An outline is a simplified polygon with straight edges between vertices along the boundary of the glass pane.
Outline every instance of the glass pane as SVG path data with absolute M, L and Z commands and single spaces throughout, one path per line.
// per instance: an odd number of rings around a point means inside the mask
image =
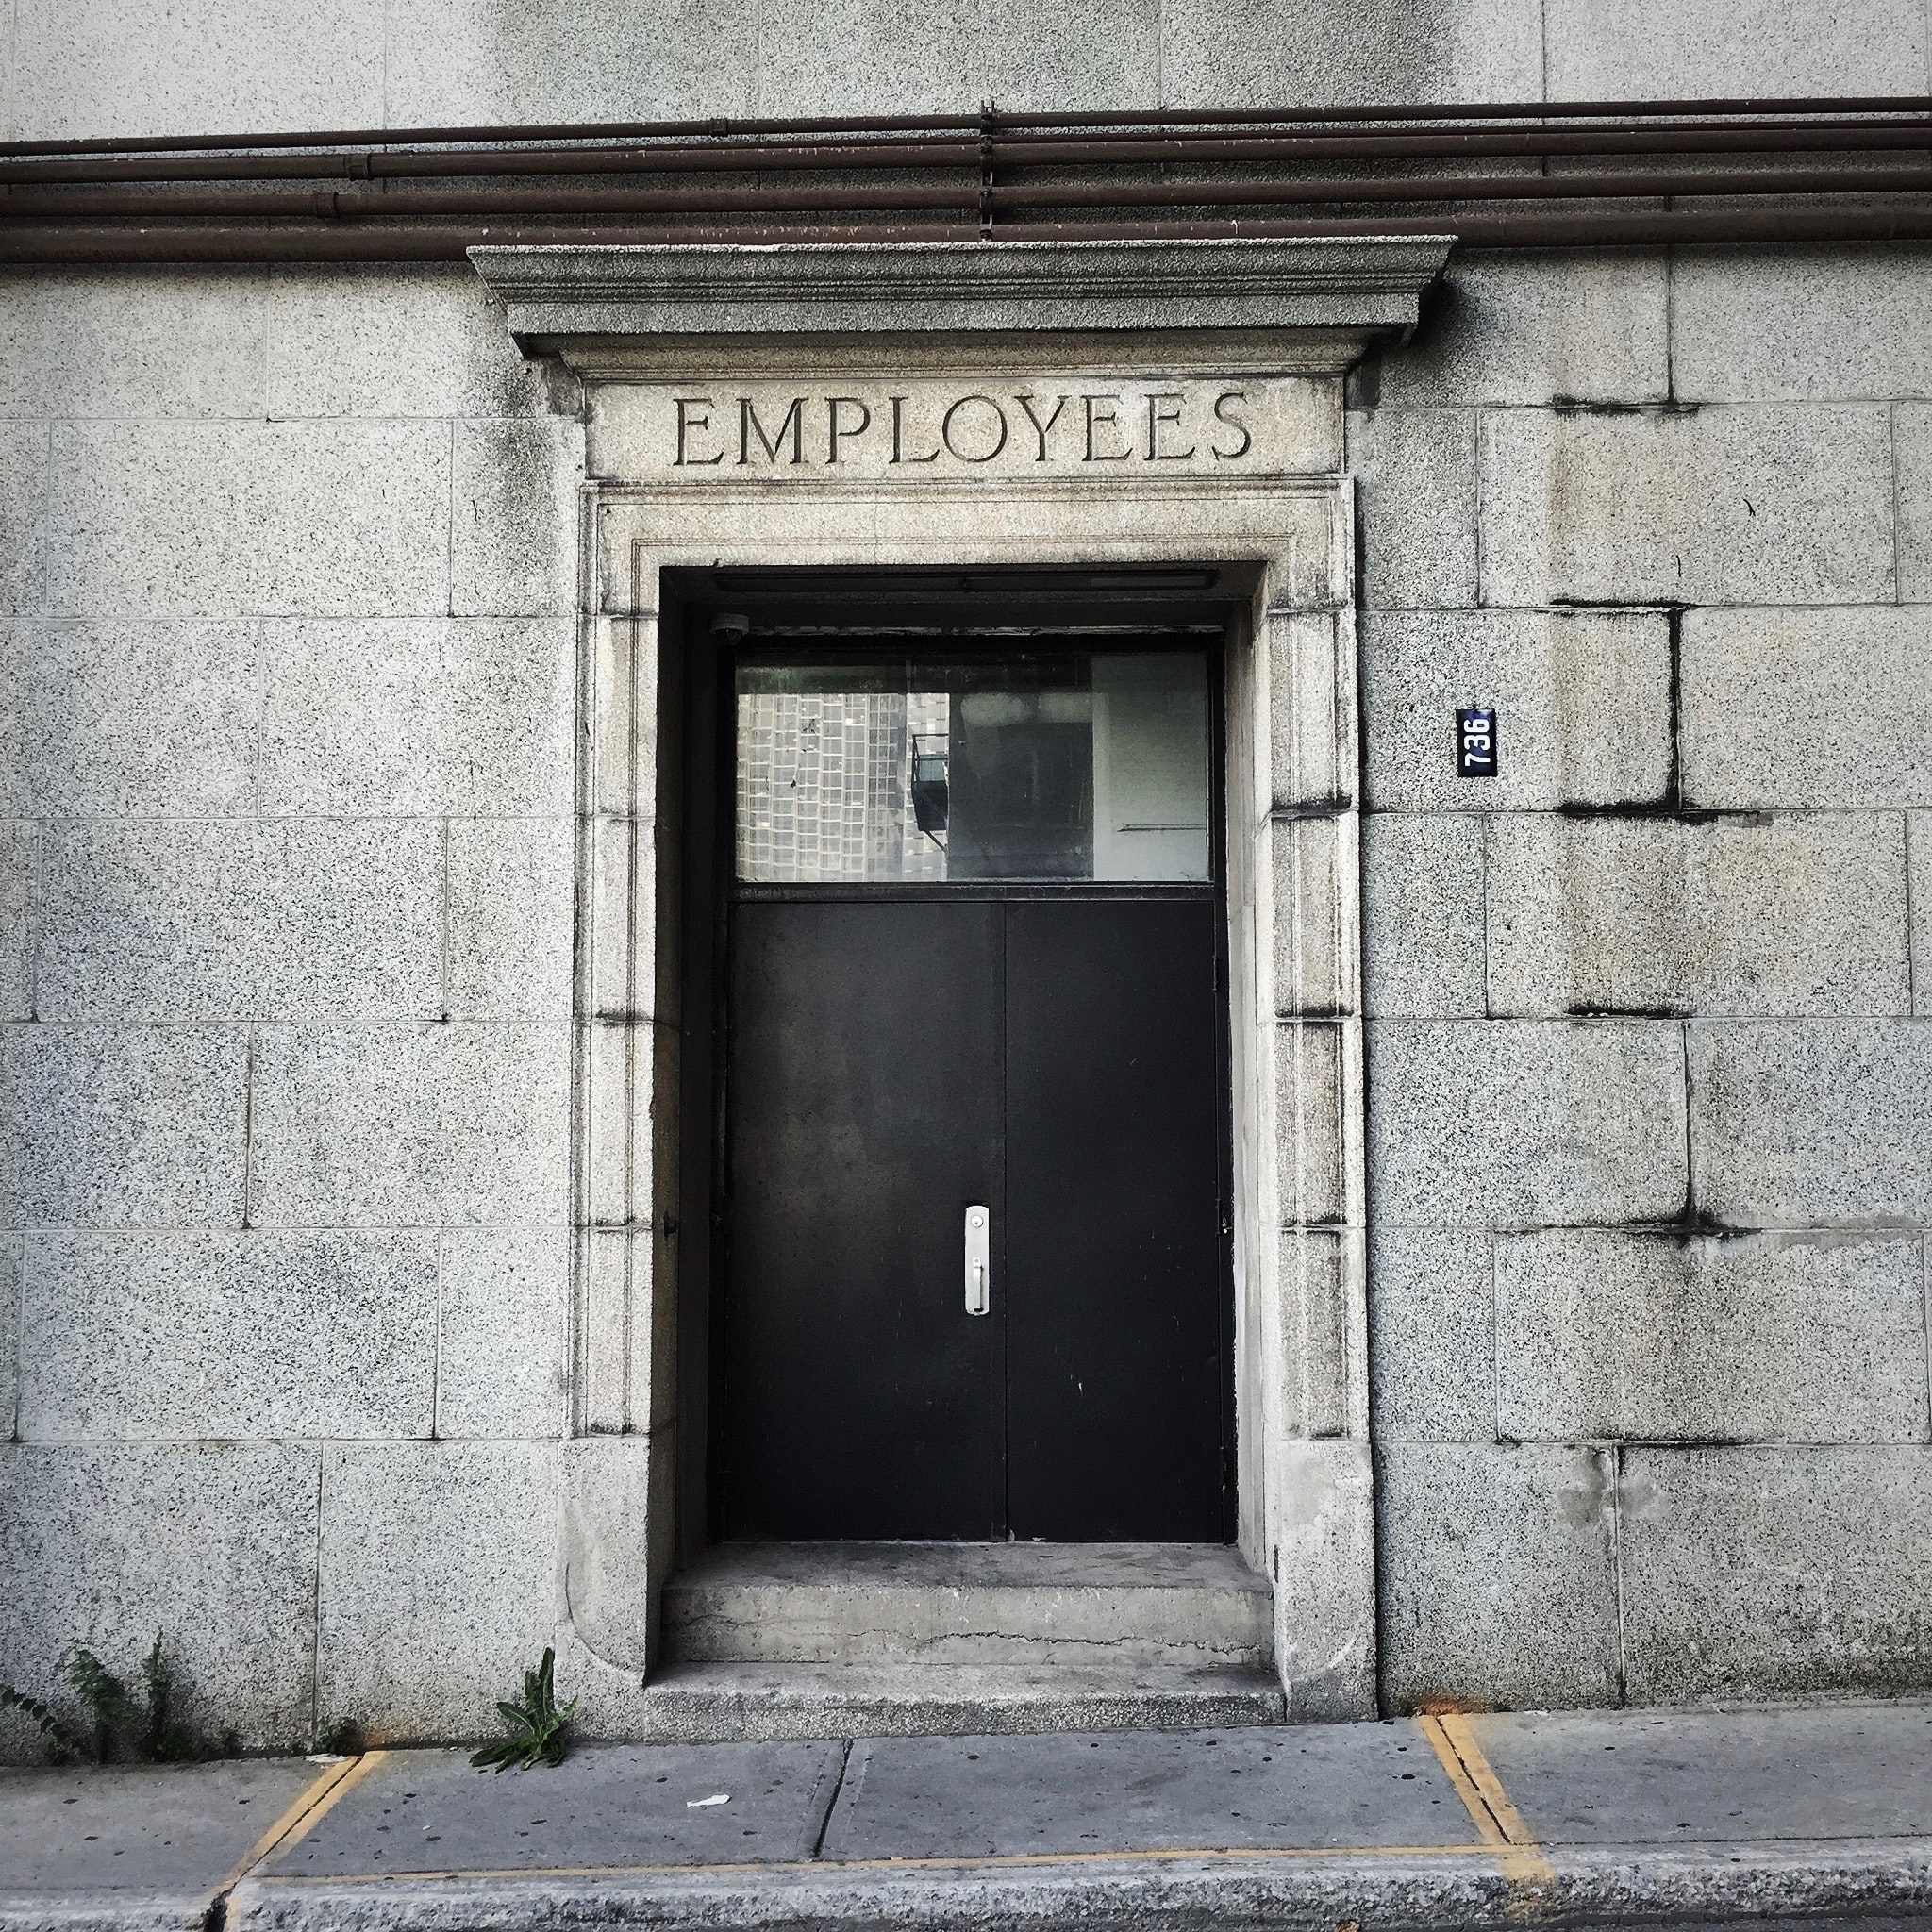
M 746 882 L 1204 881 L 1209 877 L 1208 668 L 1202 654 L 1052 652 L 981 660 L 833 662 L 794 654 L 741 660 L 737 675 L 736 872 Z

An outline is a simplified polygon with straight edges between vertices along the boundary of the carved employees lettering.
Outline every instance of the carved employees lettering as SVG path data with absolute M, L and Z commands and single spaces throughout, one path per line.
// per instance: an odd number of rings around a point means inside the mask
M 1246 400 L 1241 391 L 1224 391 L 1214 402 L 1214 414 L 1217 420 L 1234 430 L 1241 439 L 1241 442 L 1231 449 L 1216 451 L 1217 456 L 1232 460 L 1244 457 L 1252 445 L 1253 438 L 1244 422 L 1238 419 L 1228 411 L 1225 406 L 1236 400 Z
M 1034 408 L 1035 398 L 1031 394 L 1023 392 L 1017 398 L 1032 427 L 1038 441 L 1036 460 L 1043 461 L 1047 460 L 1048 438 L 1070 399 L 1064 393 L 1056 397 L 1052 409 L 1043 423 Z
M 739 460 L 741 466 L 750 461 L 751 438 L 756 435 L 766 458 L 774 462 L 778 460 L 779 451 L 788 433 L 791 439 L 791 462 L 795 465 L 803 461 L 804 397 L 792 399 L 774 434 L 768 435 L 758 416 L 751 398 L 740 397 L 740 429 Z
M 999 394 L 989 389 L 952 393 L 908 390 L 873 400 L 852 393 L 809 392 L 757 396 L 726 390 L 670 396 L 670 463 L 675 469 L 891 469 L 941 464 L 973 470 L 999 459 L 1069 467 L 1197 462 L 1206 465 L 1241 461 L 1257 447 L 1248 389 L 1205 385 L 1149 388 L 1124 385 L 1117 388 L 1022 389 Z

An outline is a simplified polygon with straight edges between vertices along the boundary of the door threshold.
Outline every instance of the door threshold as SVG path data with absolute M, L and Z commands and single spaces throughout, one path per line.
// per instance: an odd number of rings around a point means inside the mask
M 973 1736 L 1104 1729 L 1200 1729 L 1282 1723 L 1286 1712 L 1283 1691 L 1272 1669 L 1256 1666 L 1196 1670 L 1126 1665 L 924 1665 L 895 1663 L 671 1663 L 653 1674 L 641 1698 L 642 1736 L 658 1741 L 710 1742 L 891 1736 Z

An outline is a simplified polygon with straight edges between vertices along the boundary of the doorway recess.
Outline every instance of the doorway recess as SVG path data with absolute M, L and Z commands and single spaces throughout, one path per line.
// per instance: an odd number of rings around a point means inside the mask
M 1230 1085 L 1221 693 L 1224 635 L 1250 572 L 1170 569 L 682 572 L 664 651 L 677 651 L 684 703 L 682 1029 L 687 1043 L 680 1218 L 707 1230 L 702 1269 L 684 1249 L 682 1350 L 680 1566 L 666 1587 L 650 1699 L 665 1730 L 715 1737 L 839 1729 L 1004 1730 L 1052 1722 L 1229 1724 L 1278 1717 L 1271 1591 L 1232 1544 L 1237 1526 Z

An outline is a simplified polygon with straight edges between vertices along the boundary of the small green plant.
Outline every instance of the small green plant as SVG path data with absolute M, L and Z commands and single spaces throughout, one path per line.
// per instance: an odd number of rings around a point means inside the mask
M 162 1657 L 162 1635 L 158 1632 L 142 1665 L 144 1707 L 139 1714 L 135 1754 L 144 1762 L 192 1762 L 213 1755 L 179 1710 L 172 1671 Z M 239 1740 L 233 1729 L 225 1730 L 220 1740 L 220 1755 L 234 1756 L 239 1752 Z
M 45 1703 L 22 1692 L 10 1685 L 0 1683 L 0 1709 L 18 1709 L 33 1722 L 41 1733 L 43 1751 L 51 1763 L 60 1764 L 92 1761 L 94 1757 L 89 1740 Z
M 499 1773 L 508 1768 L 528 1769 L 540 1763 L 554 1767 L 560 1764 L 567 1754 L 566 1730 L 578 1701 L 575 1697 L 559 1709 L 554 1694 L 554 1649 L 547 1647 L 538 1668 L 525 1671 L 522 1702 L 500 1701 L 496 1707 L 508 1728 L 507 1735 L 475 1753 L 471 1760 L 475 1767 L 493 1767 Z
M 200 1761 L 218 1753 L 179 1713 L 173 1674 L 163 1657 L 163 1635 L 158 1631 L 141 1666 L 142 1690 L 139 1697 L 90 1649 L 75 1641 L 63 1653 L 58 1671 L 81 1705 L 83 1717 L 69 1716 L 7 1684 L 0 1684 L 0 1708 L 18 1709 L 39 1727 L 46 1755 L 53 1763 L 107 1763 L 118 1759 L 156 1763 Z M 231 1728 L 224 1731 L 218 1747 L 221 1755 L 235 1756 L 241 1746 Z
M 92 1652 L 76 1642 L 70 1645 L 62 1659 L 61 1672 L 77 1695 L 90 1719 L 88 1758 L 94 1762 L 107 1762 L 114 1757 L 117 1739 L 128 1726 L 130 1699 L 125 1686 Z

